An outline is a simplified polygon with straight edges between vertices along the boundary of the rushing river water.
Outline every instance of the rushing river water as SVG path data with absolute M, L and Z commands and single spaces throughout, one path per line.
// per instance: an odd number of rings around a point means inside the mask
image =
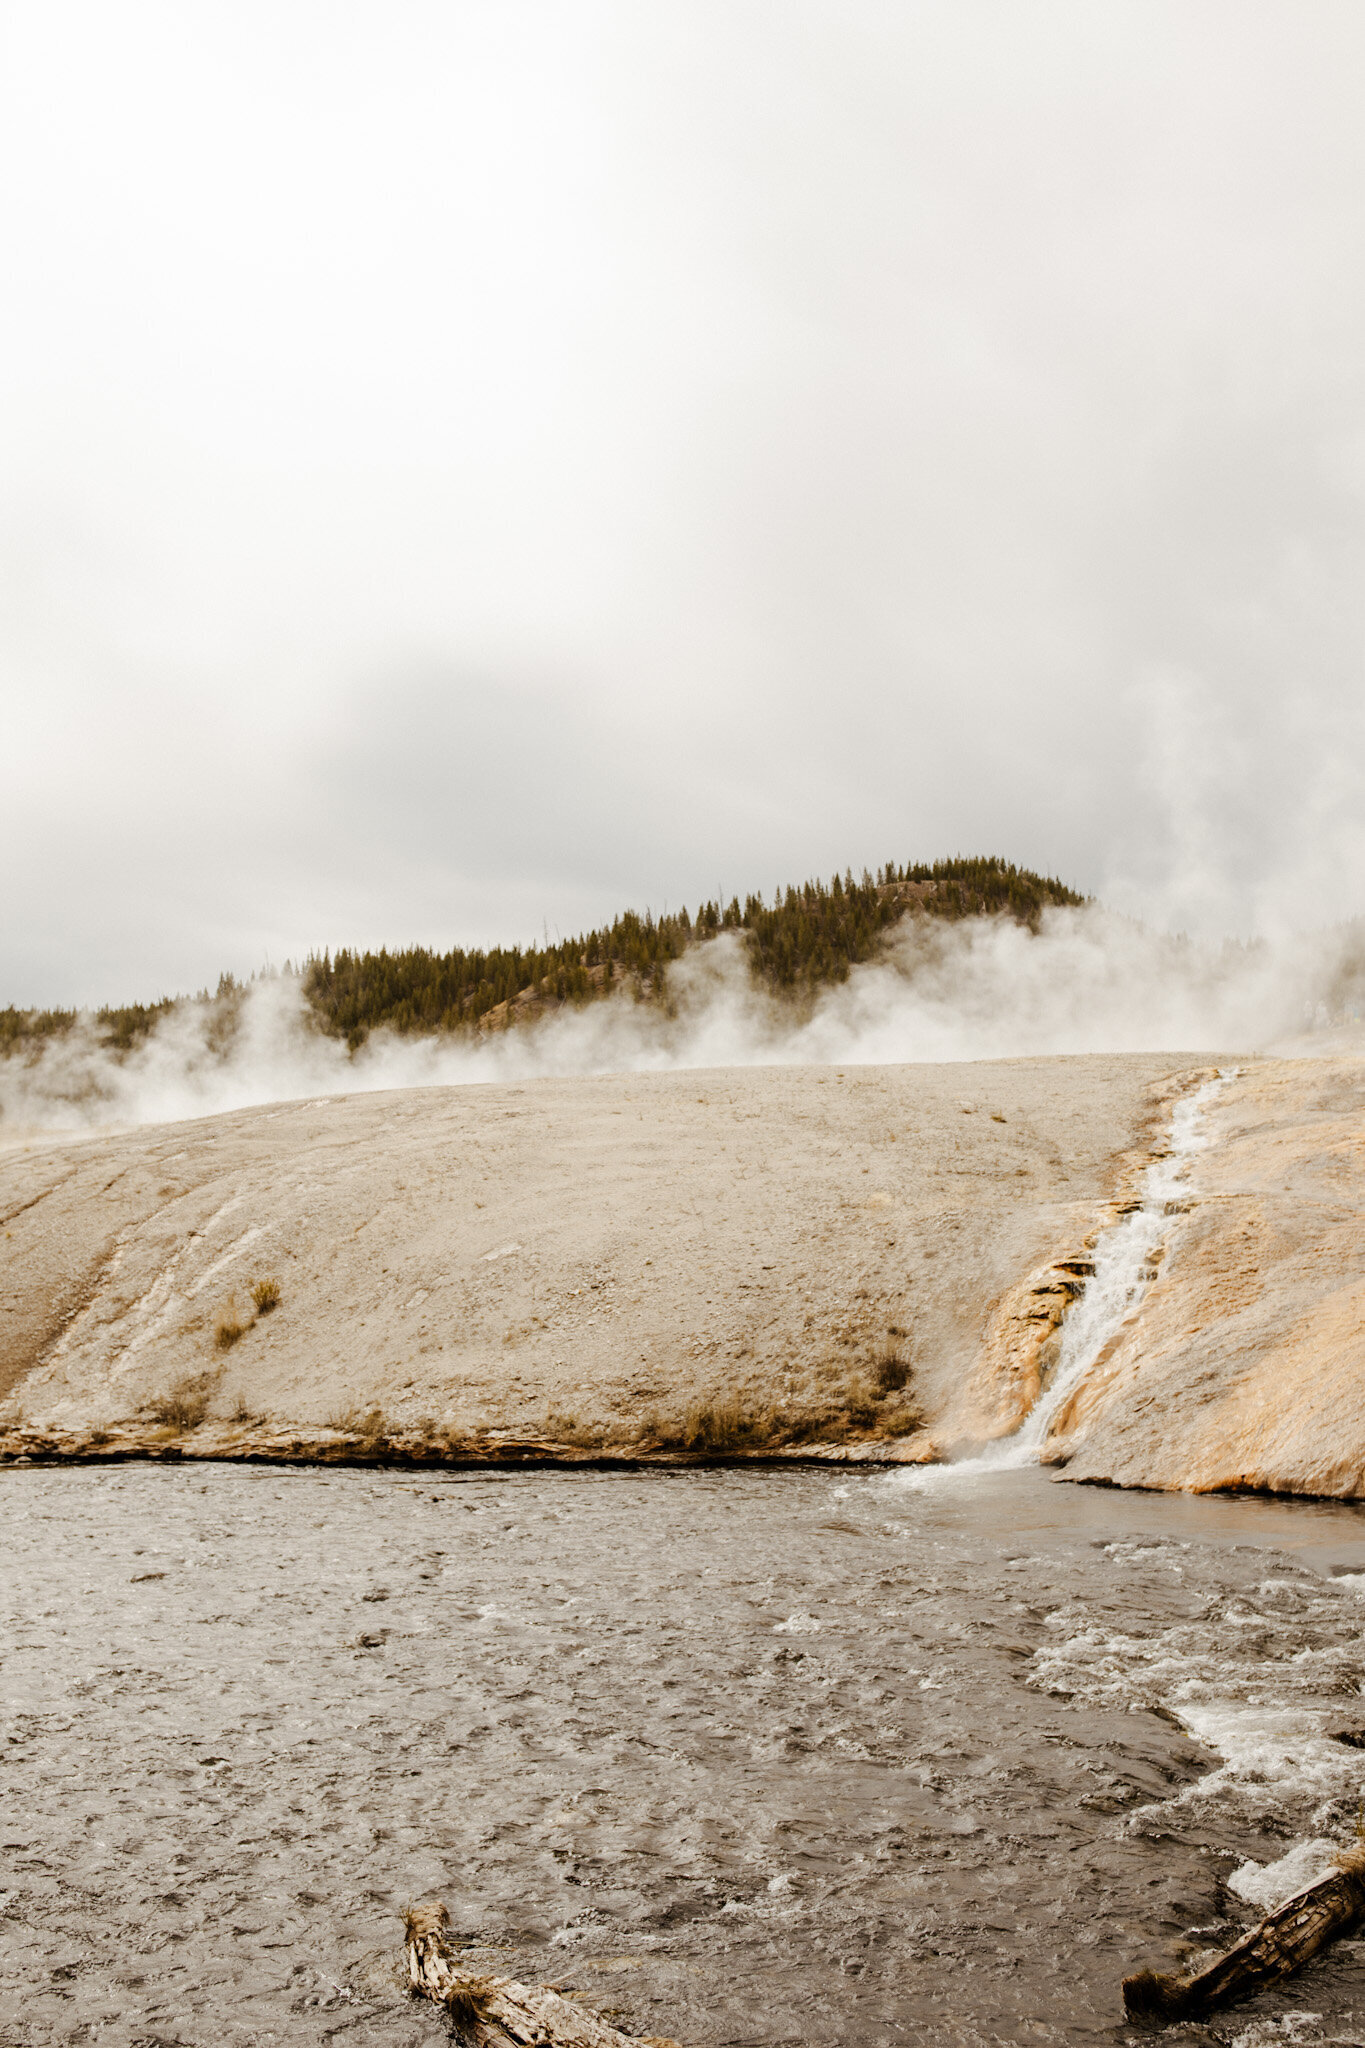
M 4 1905 L 0 2037 L 6 2044 L 439 2043 L 440 2016 L 405 1997 L 399 1974 L 402 1906 L 440 1894 L 474 1960 L 573 1989 L 628 2029 L 700 2044 L 1122 2042 L 1121 1976 L 1228 1938 L 1253 1915 L 1258 1872 L 1304 1842 L 1349 1836 L 1365 1778 L 1365 1754 L 1333 1735 L 1365 1724 L 1365 1518 L 1348 1506 L 1143 1496 L 1075 1487 L 1030 1470 L 984 1473 L 926 1492 L 886 1475 L 774 1470 L 484 1475 L 134 1466 L 16 1469 L 3 1474 Z M 1365 1944 L 1346 1943 L 1285 1990 L 1180 2040 L 1365 2041 Z

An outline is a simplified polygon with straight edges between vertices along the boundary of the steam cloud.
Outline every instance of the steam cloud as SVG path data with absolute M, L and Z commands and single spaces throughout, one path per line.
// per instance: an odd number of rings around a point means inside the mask
M 670 970 L 668 1005 L 639 1004 L 625 994 L 482 1040 L 375 1033 L 355 1055 L 316 1029 L 295 979 L 270 977 L 249 987 L 233 1019 L 215 1005 L 187 1004 L 168 1014 L 143 1044 L 121 1058 L 106 1050 L 86 1023 L 34 1054 L 0 1062 L 0 1131 L 75 1129 L 181 1120 L 278 1100 L 416 1086 L 508 1081 L 544 1076 L 771 1064 L 953 1062 L 1018 1056 L 1164 1050 L 1233 1054 L 1268 1049 L 1316 1028 L 1359 1021 L 1365 992 L 1365 936 L 1356 925 L 1270 944 L 1206 946 L 1152 932 L 1097 907 L 1048 912 L 1037 935 L 1005 919 L 906 925 L 879 962 L 860 967 L 804 1009 L 771 998 L 751 982 L 741 939 L 727 934 L 693 950 Z

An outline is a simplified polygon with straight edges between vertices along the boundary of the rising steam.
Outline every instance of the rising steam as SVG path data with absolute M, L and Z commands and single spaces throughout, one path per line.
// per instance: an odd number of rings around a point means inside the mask
M 1244 1055 L 1331 1025 L 1358 1023 L 1365 994 L 1365 944 L 1357 927 L 1279 942 L 1205 947 L 1153 933 L 1094 906 L 1047 912 L 1037 933 L 1006 919 L 906 923 L 877 963 L 860 967 L 802 1009 L 770 997 L 752 983 L 741 938 L 729 934 L 695 947 L 670 970 L 666 1004 L 638 1003 L 628 992 L 481 1039 L 374 1034 L 356 1054 L 318 1030 L 295 979 L 276 977 L 254 982 L 226 1016 L 221 1005 L 179 1005 L 130 1054 L 115 1056 L 84 1023 L 35 1054 L 0 1062 L 0 1115 L 6 1133 L 180 1120 L 275 1100 L 423 1085 L 469 1084 L 544 1076 L 763 1064 L 947 1062 L 1033 1055 L 1165 1050 Z

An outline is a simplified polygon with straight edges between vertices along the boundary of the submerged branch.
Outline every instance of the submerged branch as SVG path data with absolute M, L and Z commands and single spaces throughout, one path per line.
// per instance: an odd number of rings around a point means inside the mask
M 1365 1850 L 1357 1850 L 1344 1857 L 1338 1870 L 1300 1891 L 1269 1914 L 1231 1949 L 1190 1979 L 1145 1970 L 1123 1981 L 1124 2006 L 1129 2017 L 1166 2023 L 1197 2016 L 1257 1992 L 1302 1967 L 1325 1945 L 1350 1930 L 1365 1909 Z
M 548 1987 L 526 1987 L 511 1979 L 460 1969 L 446 1939 L 448 1911 L 440 1902 L 410 1909 L 406 1916 L 406 1953 L 411 1990 L 446 2009 L 458 2038 L 476 2048 L 507 2048 L 507 2044 L 537 2044 L 537 2048 L 678 2048 L 678 2044 L 655 2037 L 629 2037 Z

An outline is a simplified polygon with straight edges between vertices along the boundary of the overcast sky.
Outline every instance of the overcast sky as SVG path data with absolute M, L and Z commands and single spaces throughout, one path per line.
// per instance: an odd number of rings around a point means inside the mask
M 1365 121 L 1365 11 L 1356 0 L 1140 0 L 895 0 L 166 0 L 32 0 L 0 7 L 0 665 L 0 1004 L 119 999 L 181 989 L 327 944 L 509 940 L 862 864 L 992 849 L 1162 923 L 1211 933 L 1311 924 L 1365 910 Z

